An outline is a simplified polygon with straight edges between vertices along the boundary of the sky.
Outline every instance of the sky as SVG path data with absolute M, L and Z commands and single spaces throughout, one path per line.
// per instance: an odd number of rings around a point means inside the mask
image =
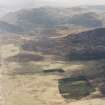
M 105 4 L 105 0 L 0 0 L 0 9 L 5 10 L 5 9 L 8 10 L 14 10 L 24 8 L 38 7 L 43 6 L 55 6 L 58 7 L 56 6 L 67 7 L 81 5 L 88 5 L 86 4 L 90 5 Z

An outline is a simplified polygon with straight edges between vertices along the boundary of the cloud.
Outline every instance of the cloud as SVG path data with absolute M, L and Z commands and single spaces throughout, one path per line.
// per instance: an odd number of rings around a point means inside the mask
M 0 0 L 0 16 L 3 16 L 1 15 L 11 11 L 14 11 L 25 8 L 31 8 L 35 7 L 35 8 L 43 6 L 47 6 L 60 7 L 67 7 L 81 5 L 88 5 L 86 4 L 91 5 L 100 4 L 104 5 L 105 4 L 105 0 Z
M 63 7 L 70 6 L 81 5 L 85 4 L 83 5 L 90 4 L 90 5 L 97 4 L 105 4 L 105 0 L 0 0 L 0 7 L 3 8 L 7 8 L 9 10 L 14 10 L 24 8 L 36 7 L 43 6 L 65 6 Z
M 27 8 L 35 5 L 33 3 L 35 2 L 32 0 L 0 0 L 0 8 L 14 9 Z
M 33 0 L 35 4 L 36 3 L 38 5 L 43 5 L 56 6 L 65 6 L 63 7 L 70 6 L 83 5 L 88 5 L 86 4 L 90 5 L 101 4 L 105 4 L 105 0 Z

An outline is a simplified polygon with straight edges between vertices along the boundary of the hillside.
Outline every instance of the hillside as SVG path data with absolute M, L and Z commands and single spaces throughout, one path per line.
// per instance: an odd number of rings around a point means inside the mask
M 1 18 L 0 20 L 6 22 L 10 24 L 13 24 L 17 26 L 22 27 L 26 32 L 35 31 L 36 28 L 53 28 L 61 26 L 73 27 L 76 26 L 74 27 L 82 26 L 80 27 L 90 28 L 103 27 L 105 24 L 105 19 L 104 21 L 105 16 L 103 11 L 101 14 L 98 10 L 96 11 L 93 10 L 95 9 L 90 10 L 86 8 L 74 7 L 76 8 L 53 8 L 47 7 L 43 7 L 41 8 L 35 8 L 27 10 L 22 10 L 10 13 L 9 13 Z
M 103 59 L 95 59 L 91 57 L 92 58 L 87 60 L 82 59 L 78 59 L 78 57 L 67 60 L 69 57 L 68 55 L 66 59 L 59 59 L 58 55 L 65 58 L 65 54 L 70 54 L 73 50 L 74 47 L 79 49 L 84 46 L 82 45 L 90 47 L 89 42 L 89 40 L 94 41 L 95 39 L 95 38 L 90 35 L 96 36 L 96 40 L 96 42 L 92 43 L 91 41 L 91 45 L 97 46 L 98 42 L 102 42 L 101 46 L 104 46 L 104 42 L 100 41 L 105 37 L 103 33 L 105 30 L 104 28 L 102 29 L 97 29 L 88 31 L 80 32 L 76 34 L 68 34 L 64 37 L 54 38 L 49 37 L 44 39 L 45 38 L 36 37 L 35 35 L 31 35 L 5 34 L 1 34 L 0 37 L 1 40 L 0 45 L 1 51 L 0 49 L 1 58 L 1 62 L 0 62 L 2 66 L 0 66 L 1 74 L 1 79 L 0 83 L 2 88 L 0 92 L 1 94 L 2 99 L 1 99 L 0 103 L 4 102 L 6 100 L 7 105 L 19 105 L 17 104 L 24 105 L 29 105 L 29 104 L 33 105 L 37 104 L 42 105 L 47 105 L 51 104 L 58 105 L 75 105 L 73 104 L 80 105 L 84 104 L 89 105 L 95 105 L 93 104 L 100 105 L 104 105 L 105 101 L 104 102 L 105 96 L 105 60 L 103 56 Z M 72 42 L 77 40 L 75 39 L 84 39 L 86 42 L 86 44 L 80 40 L 77 44 Z M 102 33 L 99 39 L 98 33 Z M 78 51 L 76 49 L 76 56 L 78 55 Z M 25 48 L 22 46 L 26 44 Z M 83 54 L 86 56 L 87 58 L 87 54 Z M 72 49 L 70 49 L 72 46 L 73 45 Z M 97 35 L 95 35 L 96 33 L 97 31 Z
M 101 6 L 95 5 L 97 6 L 89 6 L 66 8 L 56 8 L 48 7 L 34 8 L 12 12 L 7 14 L 0 19 L 0 105 L 85 105 L 105 105 L 105 11 L 105 6 Z
M 15 25 L 14 25 L 1 21 L 0 22 L 0 33 L 21 33 L 25 31 L 20 27 Z
M 64 43 L 67 47 L 67 49 L 71 49 L 70 48 L 73 50 L 69 50 L 70 54 L 69 55 L 70 58 L 77 59 L 100 59 L 105 58 L 104 54 L 105 52 L 105 45 L 104 41 L 105 37 L 105 28 L 99 28 L 101 29 L 97 29 L 83 32 L 82 33 L 69 35 L 63 39 Z
M 38 36 L 32 39 L 32 40 L 26 41 L 22 44 L 22 48 L 25 50 L 33 51 L 37 51 L 45 53 L 50 54 L 58 55 L 62 57 L 66 57 L 71 60 L 88 60 L 97 59 L 101 59 L 105 58 L 104 54 L 105 52 L 105 45 L 104 41 L 105 37 L 105 28 L 98 28 L 100 29 L 95 29 L 82 32 L 67 34 L 69 35 L 65 35 L 62 37 L 61 38 L 58 34 L 58 37 L 52 38 L 54 37 L 50 37 L 46 36 L 48 37 L 43 36 L 39 37 Z M 35 39 L 38 38 L 38 40 L 36 41 L 33 39 Z M 47 35 L 46 33 L 45 35 Z

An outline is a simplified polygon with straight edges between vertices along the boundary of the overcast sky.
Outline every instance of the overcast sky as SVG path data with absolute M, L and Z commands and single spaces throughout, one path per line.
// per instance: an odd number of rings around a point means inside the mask
M 101 4 L 105 4 L 105 0 L 0 0 L 0 8 L 9 9 L 7 10 L 12 10 L 24 8 L 34 7 L 45 6 L 69 6 L 82 5 L 86 5 L 86 4 L 90 5 Z

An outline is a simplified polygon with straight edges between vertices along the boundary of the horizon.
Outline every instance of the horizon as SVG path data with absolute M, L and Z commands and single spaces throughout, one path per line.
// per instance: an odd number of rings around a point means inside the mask
M 6 14 L 10 12 L 14 12 L 22 9 L 26 9 L 39 8 L 47 7 L 51 8 L 49 7 L 54 8 L 69 8 L 76 7 L 80 7 L 85 6 L 83 7 L 88 6 L 103 6 L 105 5 L 105 1 L 103 0 L 91 0 L 93 1 L 85 0 L 72 0 L 74 1 L 68 0 L 59 0 L 61 1 L 53 0 L 9 0 L 9 3 L 8 0 L 0 0 L 0 17 L 5 15 Z
M 49 7 L 72 7 L 84 5 L 84 6 L 89 5 L 105 5 L 105 0 L 90 0 L 92 1 L 86 0 L 76 0 L 70 1 L 72 0 L 59 0 L 61 1 L 55 0 L 9 0 L 9 3 L 8 0 L 0 0 L 0 9 L 5 10 L 11 11 L 21 9 L 27 8 L 25 9 L 30 8 L 35 8 L 48 6 Z

